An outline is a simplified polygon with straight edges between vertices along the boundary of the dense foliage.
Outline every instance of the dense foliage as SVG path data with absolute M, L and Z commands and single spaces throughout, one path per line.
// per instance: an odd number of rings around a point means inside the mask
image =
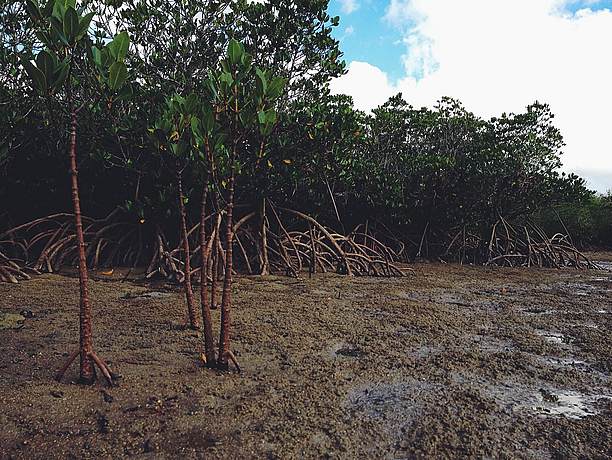
M 538 212 L 535 217 L 547 231 L 549 234 L 560 233 L 569 234 L 575 244 L 580 247 L 587 248 L 612 248 L 612 196 L 609 192 L 606 196 L 599 196 L 593 195 L 581 202 L 575 203 L 565 203 L 552 209 L 548 209 Z
M 187 0 L 179 3 L 165 0 L 118 0 L 106 2 L 90 0 L 84 6 L 100 13 L 91 21 L 91 40 L 104 43 L 121 31 L 129 32 L 131 43 L 126 59 L 128 82 L 118 94 L 101 94 L 96 103 L 83 109 L 79 121 L 79 139 L 81 192 L 85 215 L 104 216 L 119 206 L 133 222 L 142 222 L 151 236 L 158 225 L 179 242 L 176 170 L 151 136 L 151 130 L 164 115 L 170 97 L 204 96 L 209 90 L 210 73 L 223 56 L 231 37 L 244 44 L 254 67 L 269 69 L 288 83 L 277 102 L 265 148 L 250 161 L 239 161 L 237 200 L 242 210 L 259 209 L 262 198 L 314 215 L 327 225 L 348 230 L 365 220 L 385 226 L 405 242 L 412 242 L 412 255 L 416 254 L 424 237 L 435 254 L 436 244 L 466 225 L 475 235 L 485 233 L 500 215 L 510 218 L 524 216 L 556 204 L 594 200 L 579 177 L 559 173 L 563 141 L 547 105 L 535 102 L 523 112 L 485 120 L 466 110 L 459 101 L 444 98 L 434 108 L 413 108 L 399 94 L 369 114 L 355 110 L 349 97 L 329 95 L 327 82 L 345 71 L 340 49 L 330 33 L 339 20 L 326 15 L 327 0 L 249 2 L 245 0 Z M 0 97 L 0 193 L 4 226 L 70 208 L 70 189 L 65 179 L 68 166 L 62 154 L 68 147 L 66 95 L 60 87 L 52 99 L 40 95 L 32 89 L 20 57 L 38 58 L 41 48 L 41 39 L 34 34 L 26 3 L 5 1 L 1 4 Z M 181 163 L 187 218 L 192 224 L 198 221 L 204 165 L 193 155 Z M 97 91 L 86 66 L 75 67 L 81 98 Z M 247 145 L 260 146 L 261 131 L 245 132 Z M 214 185 L 226 195 L 228 182 L 221 170 Z M 603 237 L 591 241 L 606 243 Z

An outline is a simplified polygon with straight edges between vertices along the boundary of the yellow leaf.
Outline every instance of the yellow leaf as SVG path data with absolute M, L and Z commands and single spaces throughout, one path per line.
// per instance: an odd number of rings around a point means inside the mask
M 289 159 L 284 159 L 283 162 L 288 165 L 292 163 L 293 162 Z
M 268 167 L 271 168 L 274 166 L 272 164 L 269 159 L 267 162 Z
M 101 272 L 102 275 L 110 276 L 114 273 L 114 269 L 109 269 L 111 270 Z
M 171 141 L 175 141 L 179 139 L 179 133 L 176 131 L 175 131 L 171 133 L 170 138 Z

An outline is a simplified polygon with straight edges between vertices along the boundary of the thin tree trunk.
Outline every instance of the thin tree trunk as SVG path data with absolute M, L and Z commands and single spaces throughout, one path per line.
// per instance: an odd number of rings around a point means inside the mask
M 220 226 L 215 235 L 213 243 L 212 254 L 211 287 L 211 292 L 210 307 L 213 311 L 217 309 L 217 305 L 216 301 L 217 297 L 217 283 L 219 275 L 219 260 L 220 256 L 219 251 L 219 236 Z
M 212 320 L 210 306 L 207 296 L 207 272 L 208 250 L 209 246 L 206 243 L 206 207 L 208 187 L 208 174 L 204 185 L 202 195 L 200 223 L 200 246 L 202 263 L 200 271 L 201 280 L 200 284 L 201 304 L 204 332 L 205 357 L 207 366 L 211 367 L 216 364 L 212 326 Z
M 262 200 L 260 217 L 261 217 L 260 225 L 261 241 L 261 246 L 260 250 L 261 256 L 261 260 L 260 275 L 269 275 L 270 273 L 269 259 L 268 254 L 267 231 L 266 201 L 264 197 Z
M 184 280 L 184 289 L 186 297 L 190 327 L 194 329 L 199 329 L 199 321 L 197 315 L 191 281 L 191 275 L 190 252 L 187 229 L 186 222 L 186 213 L 184 203 L 184 199 L 181 174 L 179 173 L 177 177 L 179 200 L 180 223 L 180 227 L 184 256 L 184 269 L 185 273 Z
M 93 359 L 92 315 L 91 308 L 89 301 L 88 284 L 88 276 L 86 260 L 85 247 L 78 184 L 78 175 L 76 153 L 77 115 L 75 108 L 71 108 L 70 146 L 69 150 L 70 162 L 71 190 L 74 214 L 78 251 L 79 266 L 80 306 L 80 375 L 79 382 L 86 384 L 90 384 L 94 382 L 95 378 L 95 371 Z
M 226 243 L 227 245 L 225 257 L 225 273 L 222 293 L 221 312 L 221 327 L 219 345 L 219 352 L 217 364 L 218 368 L 224 370 L 228 370 L 228 359 L 231 352 L 230 345 L 231 319 L 230 313 L 231 311 L 231 293 L 233 277 L 232 273 L 233 267 L 232 261 L 233 225 L 234 192 L 235 182 L 235 174 L 233 170 L 229 182 L 229 191 L 226 228 Z

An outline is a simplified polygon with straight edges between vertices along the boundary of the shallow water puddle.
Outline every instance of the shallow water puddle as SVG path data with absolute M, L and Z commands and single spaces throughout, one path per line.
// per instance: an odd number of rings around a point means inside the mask
M 557 311 L 553 309 L 548 309 L 540 307 L 530 307 L 522 310 L 525 314 L 532 315 L 546 315 L 553 314 L 557 313 Z
M 137 293 L 130 292 L 126 293 L 119 298 L 125 300 L 137 300 L 157 298 L 166 298 L 171 296 L 175 293 L 164 291 L 147 291 L 143 292 L 135 292 Z
M 546 364 L 551 365 L 555 367 L 571 367 L 584 369 L 585 368 L 589 368 L 590 364 L 585 361 L 577 359 L 571 358 L 563 358 L 547 356 L 539 357 L 539 360 Z
M 572 391 L 560 391 L 552 392 L 541 388 L 537 396 L 539 402 L 532 409 L 541 416 L 564 416 L 571 419 L 580 419 L 590 415 L 595 415 L 599 413 L 594 406 L 598 400 L 604 398 L 608 399 L 608 397 L 601 395 L 595 395 L 591 396 Z
M 534 356 L 534 359 L 539 363 L 546 366 L 551 367 L 557 370 L 562 370 L 571 369 L 584 374 L 588 374 L 589 376 L 607 384 L 610 382 L 610 375 L 595 368 L 592 363 L 571 357 L 572 358 L 563 358 L 551 356 Z
M 509 384 L 484 386 L 481 390 L 484 395 L 491 397 L 504 407 L 514 412 L 523 412 L 532 413 L 538 416 L 562 416 L 572 419 L 578 419 L 592 415 L 596 415 L 600 412 L 596 405 L 600 399 L 612 399 L 612 397 L 602 394 L 590 395 L 571 390 L 551 388 L 536 388 L 524 386 L 514 383 Z
M 541 330 L 535 330 L 536 334 L 544 338 L 548 342 L 558 344 L 566 344 L 570 343 L 573 339 L 569 336 L 560 333 L 552 332 Z

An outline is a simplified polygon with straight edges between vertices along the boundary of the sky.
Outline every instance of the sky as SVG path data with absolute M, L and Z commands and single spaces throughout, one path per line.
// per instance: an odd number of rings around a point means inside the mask
M 332 92 L 352 95 L 357 108 L 367 111 L 382 104 L 392 95 L 402 92 L 404 99 L 416 107 L 431 106 L 444 95 L 460 99 L 468 110 L 487 118 L 505 113 L 520 112 L 536 100 L 550 105 L 555 116 L 555 123 L 564 136 L 566 144 L 562 158 L 565 171 L 574 172 L 585 178 L 590 188 L 604 192 L 612 189 L 612 0 L 331 0 L 328 14 L 341 16 L 340 26 L 333 33 L 340 43 L 348 68 L 347 74 L 331 82 Z

